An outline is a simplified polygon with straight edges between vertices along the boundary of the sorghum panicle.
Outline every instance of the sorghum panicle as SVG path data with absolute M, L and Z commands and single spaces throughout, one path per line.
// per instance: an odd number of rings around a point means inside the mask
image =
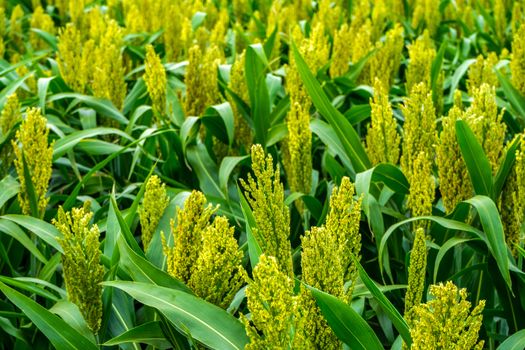
M 402 107 L 402 111 L 405 118 L 403 129 L 401 168 L 411 183 L 414 170 L 414 163 L 420 152 L 424 152 L 431 164 L 434 158 L 434 145 L 436 142 L 436 127 L 435 123 L 436 115 L 431 93 L 426 84 L 422 82 L 414 86 L 409 96 Z
M 442 130 L 439 136 L 439 141 L 436 146 L 436 162 L 438 170 L 440 191 L 445 209 L 447 213 L 451 213 L 459 203 L 473 196 L 473 191 L 467 168 L 457 141 L 455 124 L 457 120 L 464 120 L 464 113 L 456 103 L 449 111 L 448 115 L 442 118 Z
M 482 312 L 486 303 L 483 299 L 471 310 L 471 304 L 467 299 L 467 293 L 466 289 L 459 289 L 450 281 L 445 284 L 432 285 L 429 290 L 433 298 L 426 303 L 414 307 L 412 325 L 410 332 L 412 340 L 412 345 L 411 349 L 420 350 L 459 349 L 472 349 L 481 350 L 485 341 L 478 341 L 478 333 L 482 323 Z
M 158 224 L 166 209 L 169 203 L 169 198 L 166 193 L 165 184 L 161 182 L 160 178 L 156 175 L 152 175 L 147 182 L 142 205 L 139 211 L 139 215 L 141 227 L 141 237 L 145 252 L 147 250 L 152 239 Z
M 525 210 L 525 137 L 522 133 L 516 136 L 519 140 L 519 145 L 516 151 L 516 158 L 511 171 L 507 178 L 505 185 L 502 192 L 502 196 L 500 202 L 500 212 L 506 238 L 506 242 L 514 256 L 518 257 L 518 246 L 521 246 L 524 238 L 521 229 L 524 222 Z
M 158 123 L 161 117 L 165 113 L 166 101 L 166 92 L 167 82 L 166 73 L 161 61 L 160 57 L 156 54 L 152 45 L 148 45 L 146 48 L 145 69 L 144 79 L 149 94 L 152 101 L 152 107 Z
M 396 165 L 399 159 L 401 138 L 397 131 L 397 123 L 390 105 L 388 93 L 383 86 L 382 82 L 376 78 L 374 82 L 374 98 L 370 99 L 371 113 L 371 123 L 368 129 L 366 137 L 366 142 L 367 152 L 373 165 L 381 163 L 390 163 Z
M 169 247 L 162 232 L 163 251 L 167 258 L 167 269 L 170 275 L 186 283 L 188 282 L 191 276 L 192 268 L 197 261 L 202 244 L 202 235 L 209 223 L 211 216 L 218 210 L 210 204 L 206 205 L 206 199 L 203 193 L 194 190 L 186 200 L 183 209 L 177 207 L 177 221 L 171 219 L 171 229 L 174 240 L 174 247 Z
M 252 208 L 256 223 L 256 227 L 253 232 L 265 254 L 275 257 L 282 272 L 291 277 L 293 276 L 292 258 L 290 241 L 288 239 L 290 232 L 290 214 L 289 209 L 284 202 L 284 189 L 280 179 L 280 173 L 278 165 L 274 171 L 273 160 L 271 155 L 266 156 L 261 145 L 257 144 L 252 147 L 251 151 L 252 163 L 252 168 L 256 179 L 249 173 L 247 183 L 241 179 L 242 186 L 245 190 L 245 194 L 248 201 Z
M 78 306 L 91 331 L 97 333 L 101 326 L 102 314 L 102 283 L 104 275 L 104 269 L 100 262 L 101 253 L 99 247 L 99 229 L 96 224 L 90 225 L 93 214 L 89 209 L 90 203 L 85 201 L 83 208 L 74 208 L 69 212 L 65 212 L 61 206 L 58 211 L 58 218 L 52 222 L 64 236 L 58 240 L 64 251 L 62 258 L 63 273 L 69 300 Z
M 246 330 L 251 342 L 246 346 L 246 350 L 283 349 L 302 349 L 305 345 L 304 334 L 300 309 L 301 304 L 298 296 L 294 296 L 294 280 L 282 270 L 276 258 L 264 254 L 259 257 L 259 261 L 253 271 L 253 280 L 249 281 L 246 291 L 247 302 L 251 315 L 250 322 L 241 314 L 241 319 L 245 326 Z
M 0 134 L 3 137 L 7 136 L 15 125 L 22 120 L 22 115 L 20 109 L 21 107 L 16 92 L 8 97 L 0 116 Z M 15 157 L 14 149 L 13 145 L 9 143 L 5 143 L 0 151 L 0 179 L 4 177 L 8 172 Z
M 242 266 L 243 253 L 239 248 L 238 243 L 234 236 L 234 229 L 229 223 L 227 218 L 218 215 L 214 220 L 202 233 L 202 247 L 197 260 L 192 268 L 192 273 L 188 283 L 189 287 L 199 296 L 208 301 L 223 308 L 228 308 L 235 295 L 243 285 L 245 272 Z
M 25 215 L 31 215 L 31 209 L 27 181 L 24 170 L 24 159 L 30 174 L 35 196 L 36 197 L 38 213 L 32 213 L 41 217 L 45 211 L 48 201 L 46 196 L 52 171 L 53 146 L 49 144 L 48 139 L 49 130 L 46 125 L 48 120 L 41 113 L 40 108 L 32 108 L 27 111 L 26 119 L 22 123 L 16 134 L 17 141 L 12 140 L 12 143 L 16 157 L 14 161 L 21 188 L 18 194 L 21 209 Z
M 405 300 L 405 317 L 410 327 L 412 318 L 412 311 L 413 307 L 420 305 L 423 295 L 424 290 L 427 261 L 427 252 L 425 239 L 426 235 L 423 228 L 418 228 L 415 232 L 413 246 L 410 255 L 410 259 L 408 271 L 408 285 Z

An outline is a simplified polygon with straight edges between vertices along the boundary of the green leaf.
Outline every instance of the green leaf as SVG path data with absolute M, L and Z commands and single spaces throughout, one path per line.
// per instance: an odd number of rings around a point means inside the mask
M 115 199 L 114 192 L 110 198 L 112 205 L 114 211 L 121 230 L 121 232 L 128 245 L 138 254 L 144 257 L 144 252 L 140 248 L 134 236 L 118 208 L 118 205 Z
M 380 290 L 376 284 L 368 275 L 360 263 L 353 256 L 354 261 L 358 268 L 360 278 L 365 285 L 388 316 L 392 322 L 394 326 L 398 331 L 409 348 L 412 343 L 410 332 L 407 324 L 399 312 Z
M 89 329 L 86 322 L 79 309 L 76 305 L 69 301 L 65 300 L 59 300 L 49 311 L 59 316 L 81 334 L 92 342 L 96 344 L 96 340 L 93 334 Z
M 234 138 L 234 119 L 233 112 L 229 103 L 227 102 L 221 104 L 212 106 L 206 109 L 204 113 L 200 118 L 201 120 L 207 128 L 213 135 L 226 144 L 231 146 Z
M 0 208 L 2 208 L 7 201 L 13 197 L 18 194 L 20 188 L 20 184 L 12 177 L 9 175 L 3 178 L 0 182 Z
M 214 197 L 225 199 L 225 196 L 220 187 L 219 183 L 217 166 L 210 157 L 204 145 L 201 144 L 193 146 L 187 148 L 187 158 L 198 178 L 200 186 L 203 192 Z
M 254 126 L 257 143 L 266 146 L 267 133 L 269 128 L 269 119 L 271 108 L 270 98 L 268 88 L 266 84 L 266 68 L 268 64 L 264 49 L 261 44 L 253 44 L 248 47 L 246 51 L 245 70 L 245 74 L 250 100 L 250 105 L 252 108 L 252 118 Z
M 67 210 L 71 209 L 76 201 L 77 201 L 78 195 L 81 189 L 88 181 L 92 176 L 105 166 L 112 160 L 128 149 L 138 144 L 144 140 L 148 138 L 156 136 L 170 131 L 168 130 L 161 130 L 144 136 L 139 139 L 134 141 L 127 145 L 119 151 L 110 155 L 102 161 L 98 163 L 93 167 L 89 171 L 75 187 L 71 192 L 64 203 L 63 208 Z
M 374 169 L 372 180 L 376 182 L 382 182 L 391 189 L 399 193 L 405 194 L 409 194 L 410 188 L 409 182 L 401 170 L 397 167 L 391 164 L 378 164 Z
M 39 106 L 42 112 L 42 114 L 45 114 L 46 98 L 49 85 L 52 80 L 56 78 L 57 77 L 53 76 L 51 77 L 39 78 L 37 84 L 39 102 Z
M 523 350 L 525 347 L 525 329 L 522 329 L 509 337 L 502 343 L 498 346 L 497 350 Z
M 169 321 L 182 330 L 188 330 L 192 337 L 212 349 L 244 349 L 249 340 L 246 334 L 242 323 L 222 309 L 190 294 L 169 288 L 143 283 L 123 281 L 104 282 L 104 285 L 121 289 L 138 301 L 160 311 Z
M 310 128 L 313 133 L 317 135 L 326 146 L 336 155 L 341 159 L 341 161 L 348 171 L 354 172 L 351 160 L 347 155 L 342 145 L 338 140 L 338 137 L 331 125 L 319 119 L 313 119 L 310 123 Z
M 120 236 L 118 240 L 118 246 L 120 254 L 120 259 L 119 264 L 131 277 L 135 282 L 143 282 L 161 286 L 193 294 L 191 290 L 183 283 L 170 276 L 170 275 L 156 267 L 148 261 L 131 249 L 122 236 Z
M 245 156 L 237 156 L 231 157 L 233 156 L 224 157 L 221 163 L 219 170 L 219 183 L 220 187 L 225 194 L 227 193 L 228 183 L 231 174 L 235 168 L 241 163 L 251 156 L 247 155 Z
M 328 121 L 333 128 L 356 172 L 361 172 L 366 170 L 371 167 L 370 161 L 362 144 L 359 136 L 348 120 L 332 105 L 323 91 L 319 83 L 309 69 L 294 43 L 292 42 L 293 52 L 298 71 L 315 107 Z
M 98 127 L 93 129 L 77 131 L 70 134 L 63 138 L 57 140 L 54 145 L 53 154 L 53 160 L 56 160 L 74 147 L 80 142 L 85 139 L 105 135 L 118 135 L 128 140 L 133 141 L 133 138 L 129 136 L 125 133 L 120 130 L 112 128 Z M 119 149 L 114 151 L 118 153 Z
M 41 253 L 33 242 L 25 233 L 20 227 L 13 222 L 4 219 L 0 219 L 0 231 L 14 238 L 24 247 L 36 258 L 43 263 L 47 263 L 47 260 L 42 253 Z
M 463 61 L 459 67 L 458 67 L 454 73 L 451 78 L 450 87 L 450 93 L 448 97 L 449 101 L 453 101 L 454 95 L 454 93 L 461 80 L 468 70 L 471 65 L 476 62 L 476 59 L 468 59 L 464 61 Z
M 263 252 L 257 239 L 254 235 L 254 230 L 257 226 L 253 213 L 244 195 L 238 186 L 238 191 L 240 200 L 241 208 L 245 220 L 246 226 L 246 230 L 248 246 L 248 251 L 250 258 L 250 262 L 252 269 L 257 265 L 260 256 Z
M 39 197 L 37 197 L 32 179 L 33 179 L 29 168 L 26 161 L 24 152 L 22 152 L 22 158 L 24 178 L 26 183 L 26 189 L 29 200 L 31 215 L 39 219 L 43 213 L 40 213 L 39 208 Z
M 462 222 L 441 217 L 435 216 L 422 216 L 420 217 L 415 217 L 403 220 L 389 227 L 383 236 L 379 245 L 378 254 L 379 262 L 379 266 L 382 271 L 386 269 L 386 272 L 390 275 L 388 260 L 385 260 L 386 246 L 388 240 L 395 230 L 401 226 L 414 221 L 427 220 L 432 221 L 447 229 L 461 231 L 470 233 L 486 241 L 486 238 L 482 231 Z
M 475 207 L 478 213 L 484 231 L 486 235 L 486 242 L 488 247 L 497 263 L 497 264 L 502 276 L 510 290 L 512 290 L 512 285 L 510 276 L 508 254 L 508 248 L 505 241 L 505 236 L 499 213 L 495 204 L 489 197 L 483 196 L 477 196 L 465 201 Z
M 62 93 L 51 96 L 48 100 L 48 102 L 52 102 L 57 101 L 64 99 L 76 99 L 71 105 L 75 105 L 81 102 L 90 107 L 94 109 L 100 114 L 104 116 L 108 117 L 122 124 L 127 125 L 128 123 L 128 119 L 108 100 L 91 96 L 75 93 Z
M 511 83 L 506 76 L 502 74 L 499 70 L 495 69 L 494 70 L 501 84 L 504 93 L 506 97 L 517 114 L 514 116 L 519 118 L 523 121 L 525 121 L 525 99 L 517 89 L 513 87 Z
M 516 156 L 516 151 L 520 143 L 520 138 L 516 138 L 510 143 L 505 147 L 506 152 L 500 163 L 494 182 L 494 193 L 496 198 L 500 195 L 503 188 L 505 184 L 507 177 L 510 173 L 514 164 Z
M 42 220 L 33 217 L 15 214 L 10 214 L 8 215 L 0 216 L 0 219 L 5 219 L 14 222 L 19 225 L 24 227 L 28 230 L 32 232 L 54 248 L 59 252 L 63 253 L 62 246 L 58 243 L 57 238 L 61 238 L 62 234 L 52 225 Z
M 373 330 L 368 324 L 352 307 L 333 296 L 312 287 L 308 286 L 312 293 L 323 315 L 338 338 L 354 350 L 359 349 L 367 350 L 384 349 L 381 343 L 375 334 Z
M 482 147 L 471 130 L 466 122 L 462 120 L 458 120 L 456 123 L 456 134 L 459 146 L 467 167 L 475 193 L 479 195 L 485 195 L 491 197 L 493 193 L 492 173 L 490 164 Z
M 140 343 L 147 344 L 153 346 L 157 348 L 166 349 L 170 347 L 170 343 L 166 339 L 160 325 L 160 322 L 156 321 L 152 321 L 141 325 L 131 329 L 108 341 L 103 344 L 105 346 L 114 346 L 119 344 L 132 342 L 133 343 Z
M 86 350 L 96 350 L 99 348 L 66 322 L 43 307 L 31 299 L 4 284 L 0 282 L 0 289 L 10 301 L 18 307 L 36 326 L 47 338 L 57 350 L 69 350 L 73 349 Z
M 448 251 L 458 245 L 471 241 L 476 240 L 475 238 L 452 237 L 445 242 L 439 249 L 438 253 L 435 260 L 434 267 L 433 280 L 435 284 L 437 281 L 437 276 L 442 259 L 443 259 Z

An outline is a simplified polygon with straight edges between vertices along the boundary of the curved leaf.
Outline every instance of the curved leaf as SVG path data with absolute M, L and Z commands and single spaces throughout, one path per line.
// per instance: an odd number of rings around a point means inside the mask
M 352 307 L 333 296 L 312 287 L 308 287 L 312 293 L 323 315 L 338 338 L 346 344 L 352 349 L 375 350 L 385 349 L 384 348 L 372 329 L 368 324 Z
M 12 303 L 16 305 L 40 330 L 46 336 L 56 349 L 61 350 L 70 350 L 74 349 L 85 350 L 97 350 L 98 347 L 73 328 L 66 322 L 43 307 L 31 299 L 0 282 L 0 289 Z
M 182 330 L 188 330 L 192 337 L 213 349 L 234 349 L 239 350 L 244 348 L 248 342 L 248 338 L 246 334 L 242 323 L 222 309 L 201 299 L 187 293 L 172 289 L 144 283 L 123 281 L 104 282 L 104 285 L 120 289 L 132 296 L 136 300 L 161 312 L 169 321 Z
M 502 343 L 498 346 L 497 350 L 523 350 L 525 347 L 525 329 L 522 329 L 509 337 Z
M 351 161 L 356 172 L 361 172 L 370 168 L 371 164 L 364 147 L 361 142 L 360 137 L 350 123 L 330 102 L 316 79 L 309 69 L 296 46 L 292 41 L 293 56 L 297 65 L 297 68 L 306 89 L 311 98 L 313 103 L 317 109 L 328 121 L 333 128 L 347 155 Z
M 456 134 L 459 146 L 467 167 L 472 184 L 476 194 L 481 195 L 492 196 L 493 187 L 492 182 L 492 173 L 490 164 L 482 147 L 477 140 L 474 134 L 471 130 L 466 122 L 462 120 L 456 120 Z
M 131 329 L 123 333 L 118 336 L 111 339 L 103 344 L 105 346 L 113 346 L 121 344 L 130 342 L 137 343 L 142 343 L 154 346 L 154 347 L 164 349 L 170 348 L 170 343 L 166 339 L 160 325 L 159 321 L 153 321 L 141 325 Z

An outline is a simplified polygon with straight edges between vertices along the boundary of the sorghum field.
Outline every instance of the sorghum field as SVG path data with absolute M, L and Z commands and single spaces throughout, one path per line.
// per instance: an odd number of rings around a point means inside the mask
M 525 0 L 95 0 L 0 0 L 0 349 L 32 350 L 57 349 L 413 349 L 525 349 Z

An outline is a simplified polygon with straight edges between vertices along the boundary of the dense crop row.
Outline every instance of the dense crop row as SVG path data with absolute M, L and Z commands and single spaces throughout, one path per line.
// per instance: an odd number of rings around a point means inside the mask
M 505 0 L 296 0 L 107 0 L 0 0 L 0 349 L 196 348 L 227 349 L 520 349 L 525 347 L 525 133 L 525 2 Z

